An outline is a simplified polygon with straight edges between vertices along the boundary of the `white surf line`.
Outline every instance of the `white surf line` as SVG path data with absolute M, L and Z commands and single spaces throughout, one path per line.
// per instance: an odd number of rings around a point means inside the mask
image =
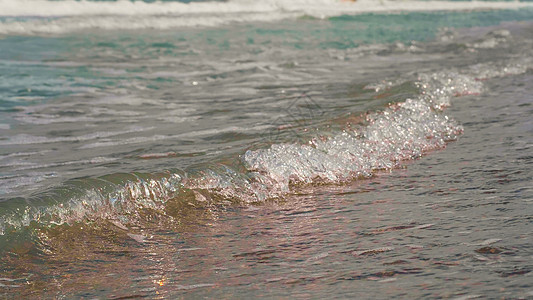
M 50 17 L 85 16 L 137 16 L 160 15 L 177 15 L 192 16 L 200 14 L 214 14 L 218 15 L 252 13 L 275 13 L 293 15 L 289 13 L 300 13 L 320 17 L 332 16 L 344 14 L 355 14 L 376 12 L 443 11 L 477 10 L 486 9 L 516 9 L 528 7 L 533 7 L 533 3 L 516 1 L 510 2 L 477 1 L 461 2 L 450 1 L 388 0 L 358 0 L 354 2 L 338 0 L 267 0 L 261 1 L 237 0 L 226 2 L 194 2 L 190 3 L 172 2 L 152 2 L 121 0 L 114 2 L 77 1 L 71 0 L 60 1 L 38 0 L 0 0 L 0 16 L 22 17 L 27 16 Z

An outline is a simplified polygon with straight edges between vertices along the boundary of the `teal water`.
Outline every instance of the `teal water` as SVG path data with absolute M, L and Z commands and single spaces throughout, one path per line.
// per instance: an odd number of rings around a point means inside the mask
M 204 25 L 178 26 L 169 18 L 134 15 L 138 22 L 119 16 L 0 16 L 0 163 L 0 290 L 6 298 L 224 297 L 377 298 L 531 298 L 531 167 L 531 132 L 532 8 L 499 10 L 369 13 L 323 17 L 303 13 L 273 21 L 247 18 L 254 14 L 239 12 L 239 17 L 212 27 L 212 13 L 186 16 Z

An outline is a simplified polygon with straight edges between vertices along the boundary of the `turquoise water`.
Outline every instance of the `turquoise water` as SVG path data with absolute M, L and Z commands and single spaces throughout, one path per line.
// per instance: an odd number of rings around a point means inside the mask
M 415 11 L 423 2 L 403 1 L 407 11 L 380 11 L 370 3 L 266 2 L 253 5 L 237 1 L 210 3 L 114 2 L 106 9 L 84 2 L 67 1 L 67 8 L 46 8 L 46 1 L 38 1 L 40 16 L 16 10 L 24 4 L 6 1 L 0 21 L 0 262 L 0 290 L 6 298 L 224 297 L 377 298 L 531 298 L 531 155 L 531 89 L 533 14 L 532 7 L 496 9 L 462 10 L 460 2 L 454 11 Z

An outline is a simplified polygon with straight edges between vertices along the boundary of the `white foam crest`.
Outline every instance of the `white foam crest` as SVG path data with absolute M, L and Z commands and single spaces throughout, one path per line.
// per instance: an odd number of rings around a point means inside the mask
M 420 89 L 420 97 L 413 99 L 407 99 L 403 102 L 390 105 L 383 110 L 366 115 L 366 124 L 356 130 L 346 130 L 327 137 L 318 137 L 305 144 L 288 143 L 274 144 L 267 149 L 249 150 L 241 158 L 249 172 L 245 175 L 228 168 L 214 169 L 202 173 L 186 184 L 186 188 L 206 190 L 217 195 L 247 202 L 261 201 L 268 198 L 279 197 L 291 192 L 291 186 L 321 183 L 339 183 L 372 176 L 377 170 L 389 170 L 398 167 L 402 161 L 416 159 L 429 151 L 444 148 L 449 141 L 454 140 L 462 133 L 463 128 L 441 111 L 450 105 L 450 98 L 468 95 L 476 95 L 483 92 L 483 83 L 477 79 L 480 72 L 492 77 L 526 72 L 532 63 L 523 59 L 496 65 L 490 64 L 477 65 L 466 69 L 462 73 L 455 71 L 444 71 L 419 75 L 416 84 Z M 392 84 L 382 88 L 391 88 Z M 402 84 L 404 80 L 396 83 Z
M 377 170 L 385 170 L 397 167 L 400 161 L 417 158 L 426 152 L 444 147 L 447 141 L 453 139 L 462 132 L 462 127 L 457 125 L 454 121 L 434 110 L 424 99 L 408 100 L 406 102 L 391 106 L 380 112 L 367 115 L 368 126 L 360 131 L 345 131 L 335 136 L 323 139 L 315 139 L 311 145 L 287 144 L 278 144 L 266 149 L 245 152 L 243 159 L 249 170 L 263 174 L 273 179 L 281 187 L 283 191 L 288 192 L 291 184 L 307 184 L 315 182 L 325 182 L 334 183 L 351 180 L 361 177 L 368 177 Z
M 533 69 L 533 58 L 529 57 L 522 58 L 512 59 L 508 61 L 497 63 L 484 63 L 471 66 L 468 71 L 479 80 L 484 80 L 492 78 L 505 76 L 512 75 L 516 75 L 525 73 L 529 69 Z
M 64 0 L 60 1 L 38 0 L 0 0 L 0 16 L 34 16 L 45 17 L 98 15 L 129 16 L 152 15 L 172 15 L 236 13 L 244 13 L 297 12 L 309 14 L 315 16 L 330 16 L 342 14 L 373 12 L 408 11 L 462 10 L 481 9 L 513 9 L 532 6 L 532 4 L 518 1 L 506 2 L 472 1 L 467 2 L 447 1 L 406 1 L 384 0 L 380 1 L 368 0 L 360 0 L 355 2 L 335 0 L 265 0 L 261 1 L 245 0 L 198 2 L 189 3 L 156 1 L 152 2 L 122 0 L 107 2 Z
M 231 199 L 249 203 L 263 201 L 269 198 L 273 198 L 281 196 L 283 192 L 277 184 L 271 177 L 267 177 L 260 174 L 249 173 L 245 174 L 239 172 L 224 165 L 221 165 L 203 170 L 194 175 L 190 175 L 183 183 L 184 187 L 195 191 L 202 190 L 208 191 L 209 194 L 221 196 L 226 199 Z M 197 192 L 195 193 L 197 201 L 206 201 L 207 197 Z
M 483 92 L 483 84 L 479 79 L 485 79 L 507 75 L 521 74 L 533 67 L 533 63 L 530 58 L 512 60 L 497 64 L 482 64 L 465 68 L 463 72 L 447 71 L 425 74 L 419 74 L 416 84 L 420 89 L 421 95 L 415 99 L 408 99 L 404 102 L 391 105 L 380 112 L 371 113 L 366 116 L 367 125 L 357 130 L 346 130 L 334 136 L 317 138 L 308 144 L 274 144 L 269 148 L 246 152 L 242 158 L 245 165 L 251 172 L 269 178 L 277 184 L 273 187 L 289 193 L 291 184 L 326 182 L 335 183 L 370 176 L 377 170 L 389 170 L 397 167 L 401 161 L 415 159 L 427 152 L 445 147 L 448 141 L 456 139 L 464 129 L 441 111 L 450 104 L 450 99 L 454 97 L 479 94 Z M 367 86 L 377 90 L 389 88 L 395 84 L 383 85 L 378 84 Z M 404 83 L 400 80 L 397 84 Z
M 103 30 L 134 30 L 149 29 L 164 30 L 182 27 L 192 27 L 203 26 L 212 27 L 233 22 L 267 22 L 276 21 L 292 15 L 288 14 L 278 15 L 274 14 L 247 14 L 240 16 L 227 16 L 223 15 L 192 17 L 164 16 L 129 16 L 117 17 L 113 16 L 73 17 L 60 18 L 48 20 L 44 19 L 30 20 L 22 22 L 10 22 L 0 23 L 0 34 L 9 35 L 19 35 L 62 34 L 94 29 Z
M 0 21 L 0 34 L 6 35 L 15 34 L 31 35 L 36 34 L 60 34 L 90 29 L 118 30 L 123 29 L 133 30 L 144 29 L 167 29 L 181 27 L 208 26 L 216 26 L 233 22 L 269 22 L 306 15 L 322 18 L 346 14 L 356 14 L 374 12 L 425 11 L 493 9 L 515 9 L 533 6 L 533 3 L 521 2 L 496 2 L 476 1 L 466 2 L 444 1 L 386 1 L 360 0 L 355 2 L 336 0 L 267 0 L 261 1 L 243 0 L 183 3 L 177 2 L 151 2 L 122 0 L 111 2 L 77 1 L 71 0 L 56 1 L 39 0 L 0 0 L 0 17 L 8 17 L 4 21 Z
M 418 80 L 417 84 L 421 89 L 426 101 L 432 104 L 434 108 L 439 109 L 449 106 L 451 97 L 471 95 L 476 95 L 482 93 L 483 89 L 483 84 L 477 80 L 474 76 L 462 74 L 456 72 L 445 71 L 429 74 L 420 74 Z
M 421 96 L 415 99 L 408 99 L 404 102 L 391 105 L 380 112 L 371 113 L 366 116 L 367 125 L 357 130 L 346 130 L 334 136 L 314 139 L 309 145 L 291 144 L 281 144 L 273 145 L 269 148 L 246 152 L 242 159 L 249 170 L 270 178 L 278 184 L 284 192 L 290 191 L 290 184 L 322 182 L 335 183 L 370 176 L 377 170 L 389 170 L 397 167 L 401 161 L 414 159 L 429 151 L 445 147 L 447 142 L 455 139 L 464 129 L 440 111 L 449 104 L 452 97 L 482 93 L 483 84 L 472 76 L 449 71 L 444 71 L 430 74 L 420 74 L 417 84 L 421 90 Z
M 276 6 L 272 3 L 268 1 L 254 2 L 249 2 L 244 5 L 241 1 L 223 2 L 198 2 L 189 4 L 178 2 L 160 2 L 162 1 L 151 2 L 122 0 L 106 2 L 65 0 L 61 1 L 37 0 L 0 0 L 0 16 L 33 16 L 46 17 L 103 15 L 112 16 L 132 16 L 155 15 L 182 15 L 193 14 L 226 13 L 263 12 L 276 10 Z

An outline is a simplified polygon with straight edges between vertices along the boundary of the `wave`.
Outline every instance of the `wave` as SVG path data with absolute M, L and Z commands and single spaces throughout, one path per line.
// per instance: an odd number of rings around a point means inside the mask
M 111 2 L 78 1 L 70 0 L 57 1 L 37 0 L 0 0 L 0 35 L 61 34 L 92 29 L 119 30 L 157 29 L 161 30 L 181 27 L 214 26 L 236 22 L 271 22 L 283 19 L 305 16 L 324 18 L 333 16 L 377 12 L 430 11 L 468 10 L 491 9 L 516 9 L 526 7 L 533 7 L 533 3 L 521 2 L 494 2 L 476 1 L 468 2 L 446 1 L 382 1 L 360 0 L 355 2 L 336 0 L 267 0 L 263 1 L 235 0 L 224 2 L 193 2 L 189 3 L 160 1 L 151 2 L 120 0 Z
M 266 148 L 250 149 L 240 156 L 240 163 L 231 166 L 221 163 L 194 167 L 186 170 L 169 170 L 159 173 L 136 173 L 112 174 L 96 178 L 84 178 L 72 180 L 27 199 L 13 199 L 0 203 L 0 234 L 5 235 L 30 226 L 52 226 L 65 223 L 69 224 L 87 219 L 103 219 L 126 224 L 142 218 L 142 211 L 147 210 L 163 215 L 174 202 L 222 203 L 227 202 L 246 204 L 262 202 L 272 199 L 283 198 L 317 184 L 340 184 L 372 176 L 381 170 L 391 170 L 400 166 L 402 161 L 413 160 L 430 151 L 444 148 L 448 142 L 455 140 L 463 131 L 462 126 L 444 114 L 445 108 L 450 106 L 450 98 L 467 95 L 477 95 L 483 92 L 483 79 L 523 73 L 533 68 L 533 62 L 529 57 L 503 63 L 478 64 L 465 68 L 461 72 L 452 70 L 433 73 L 418 74 L 415 80 L 400 82 L 388 81 L 367 85 L 366 89 L 381 90 L 390 88 L 398 84 L 412 84 L 420 91 L 417 97 L 391 104 L 380 110 L 358 115 L 349 115 L 342 120 L 347 125 L 337 131 L 319 132 L 305 142 L 289 143 L 274 143 Z
M 267 0 L 263 1 L 243 0 L 199 2 L 186 3 L 178 2 L 161 1 L 149 2 L 122 0 L 106 2 L 65 0 L 60 1 L 38 0 L 0 0 L 0 16 L 22 16 L 55 17 L 64 16 L 109 15 L 118 16 L 127 15 L 131 16 L 150 15 L 168 15 L 252 13 L 289 12 L 306 13 L 315 16 L 328 16 L 351 13 L 403 11 L 467 10 L 474 9 L 507 9 L 527 7 L 532 5 L 524 2 L 493 2 L 478 1 L 468 2 L 446 1 L 378 1 L 364 0 L 354 1 L 322 0 Z

